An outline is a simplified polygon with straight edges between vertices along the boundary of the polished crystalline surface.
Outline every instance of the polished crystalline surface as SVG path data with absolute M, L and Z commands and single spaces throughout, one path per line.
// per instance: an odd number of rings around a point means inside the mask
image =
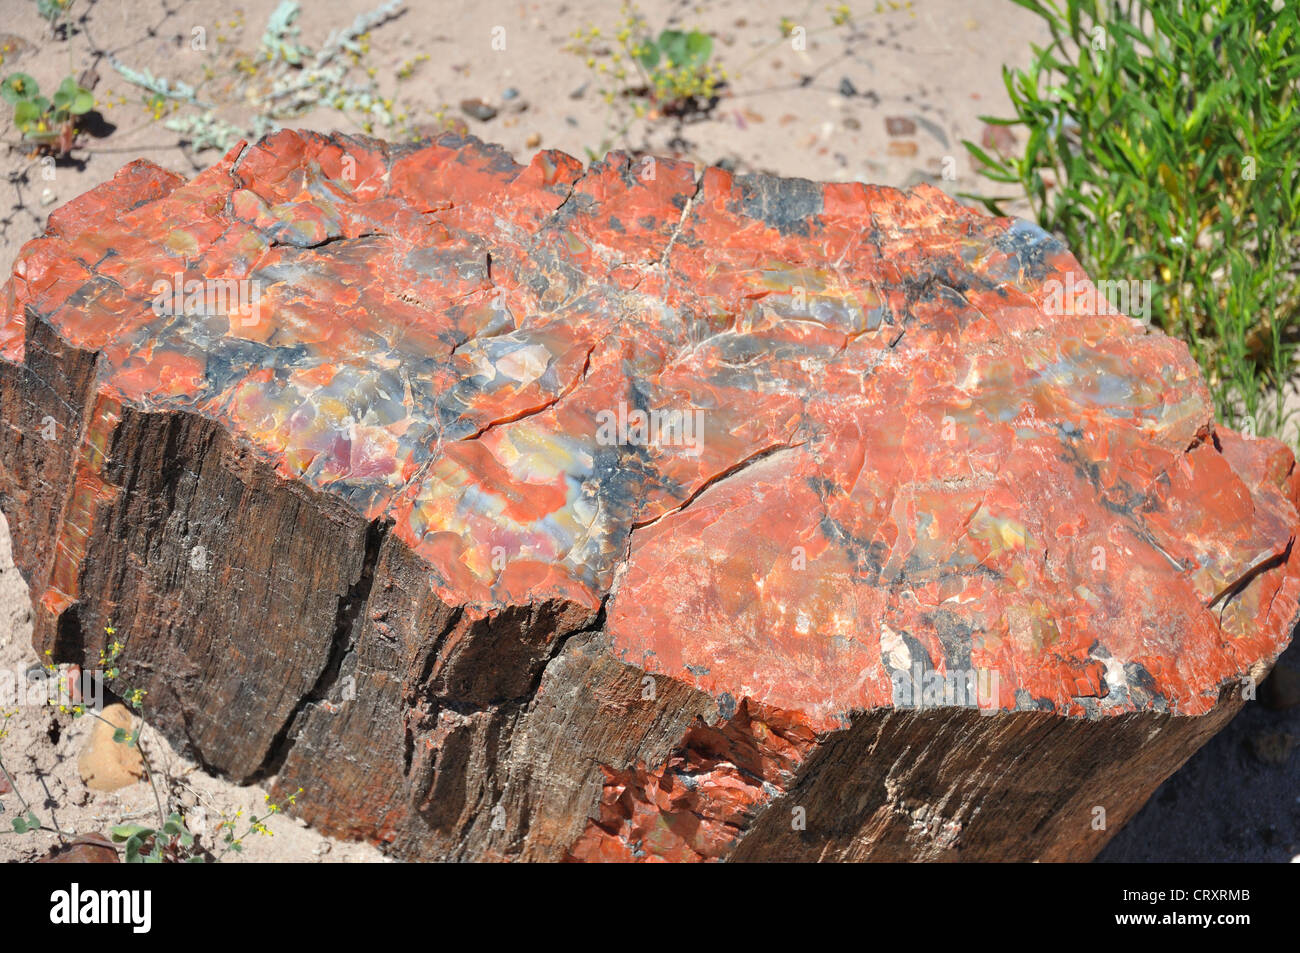
M 1205 384 L 1183 345 L 1105 308 L 1051 307 L 1054 281 L 1090 290 L 1070 252 L 1035 226 L 977 215 L 928 186 L 912 191 L 745 176 L 664 160 L 610 158 L 586 171 L 572 157 L 545 151 L 523 168 L 497 149 L 450 136 L 420 148 L 286 132 L 237 150 L 188 184 L 144 162 L 52 215 L 50 234 L 24 248 L 11 281 L 0 355 L 22 364 L 27 321 L 38 316 L 75 348 L 100 353 L 85 442 L 112 430 L 124 407 L 192 412 L 219 421 L 280 473 L 381 522 L 425 564 L 431 593 L 475 619 L 515 606 L 562 602 L 603 614 L 607 651 L 628 665 L 708 693 L 724 720 L 752 718 L 796 766 L 819 733 L 847 726 L 852 713 L 890 705 L 899 672 L 996 672 L 996 708 L 1094 717 L 1136 711 L 1197 715 L 1213 709 L 1221 688 L 1275 657 L 1291 634 L 1300 586 L 1292 558 L 1297 484 L 1286 448 L 1216 428 Z M 79 545 L 105 483 L 84 453 L 47 586 L 34 594 L 51 613 L 78 601 Z M 609 772 L 606 799 L 659 784 L 641 767 Z M 602 855 L 597 836 L 574 854 Z M 763 800 L 761 785 L 738 800 Z

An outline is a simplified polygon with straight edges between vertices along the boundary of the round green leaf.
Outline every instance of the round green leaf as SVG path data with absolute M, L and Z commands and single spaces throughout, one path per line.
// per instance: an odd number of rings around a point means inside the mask
M 24 100 L 15 104 L 13 117 L 16 126 L 21 130 L 25 131 L 26 127 L 33 125 L 43 116 L 43 110 L 30 100 Z
M 125 841 L 149 835 L 153 832 L 151 828 L 136 824 L 122 824 L 111 828 L 110 833 L 113 840 L 118 842 Z
M 0 85 L 0 97 L 10 103 L 16 103 L 33 97 L 39 94 L 39 86 L 35 79 L 26 73 L 12 73 Z
M 648 70 L 653 69 L 659 61 L 661 53 L 658 44 L 653 41 L 646 40 L 640 53 L 638 58 L 644 68 Z
M 713 38 L 707 34 L 697 31 L 693 31 L 687 35 L 685 43 L 685 50 L 688 62 L 694 67 L 703 67 L 708 61 L 713 51 Z
M 687 63 L 687 35 L 681 31 L 671 30 L 661 31 L 658 41 L 658 45 L 672 67 L 679 67 Z

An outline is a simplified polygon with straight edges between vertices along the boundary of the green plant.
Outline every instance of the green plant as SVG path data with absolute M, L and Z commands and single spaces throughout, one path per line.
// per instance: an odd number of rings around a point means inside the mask
M 683 108 L 694 100 L 711 98 L 719 80 L 724 74 L 709 62 L 714 46 L 713 37 L 699 31 L 662 30 L 656 39 L 644 38 L 632 52 L 645 73 L 653 99 L 669 111 Z
M 640 118 L 677 117 L 706 113 L 716 104 L 718 91 L 726 83 L 726 72 L 713 59 L 713 37 L 698 30 L 663 29 L 654 35 L 642 13 L 631 2 L 624 2 L 612 44 L 604 40 L 601 28 L 595 25 L 574 32 L 566 49 L 584 58 L 586 65 L 594 72 L 598 95 L 611 107 L 610 134 L 598 151 L 587 149 L 589 157 L 596 160 L 626 133 L 632 122 Z
M 67 14 L 72 4 L 72 0 L 36 0 L 37 13 L 49 23 L 52 30 L 57 30 L 60 22 Z
M 71 76 L 65 77 L 51 99 L 41 95 L 37 81 L 26 73 L 11 73 L 0 85 L 0 97 L 13 106 L 13 122 L 25 138 L 59 154 L 66 154 L 71 148 L 78 118 L 94 108 L 95 102 L 92 93 L 83 87 Z
M 403 11 L 403 0 L 386 0 L 373 10 L 358 14 L 348 26 L 331 31 L 325 44 L 316 51 L 302 44 L 297 20 L 302 10 L 298 0 L 282 0 L 271 12 L 256 52 L 228 62 L 232 76 L 222 75 L 205 64 L 203 80 L 194 85 L 153 75 L 148 69 L 134 68 L 110 55 L 109 62 L 125 80 L 147 92 L 143 107 L 157 121 L 167 114 L 188 107 L 200 110 L 173 116 L 164 122 L 165 127 L 180 134 L 194 150 L 215 149 L 225 151 L 241 139 L 256 139 L 317 108 L 331 108 L 353 119 L 361 130 L 370 135 L 381 127 L 396 127 L 399 133 L 410 133 L 407 113 L 395 108 L 393 99 L 381 95 L 375 80 L 377 69 L 363 64 L 370 51 L 370 32 L 398 16 Z M 217 114 L 221 107 L 230 114 L 250 117 L 238 126 Z M 214 103 L 199 99 L 200 90 L 215 87 Z M 224 44 L 224 36 L 217 36 L 218 45 Z
M 8 787 L 19 801 L 22 810 L 20 814 L 11 820 L 13 833 L 22 834 L 42 829 L 42 825 L 38 817 L 32 810 L 30 805 L 23 797 L 0 756 L 0 775 L 6 782 Z M 0 710 L 0 742 L 8 735 L 7 722 L 18 712 L 14 710 Z
M 273 837 L 274 833 L 265 821 L 283 811 L 265 795 L 267 810 L 261 816 L 251 815 L 244 821 L 244 810 L 237 810 L 232 818 L 221 812 L 211 847 L 204 845 L 201 837 L 190 829 L 181 813 L 175 810 L 165 811 L 155 772 L 140 741 L 145 722 L 144 701 L 148 693 L 141 689 L 119 688 L 117 693 L 139 718 L 132 730 L 122 729 L 74 699 L 63 701 L 49 700 L 63 713 L 73 718 L 91 716 L 113 728 L 113 741 L 137 750 L 154 797 L 158 820 L 157 826 L 123 823 L 110 828 L 111 840 L 121 845 L 126 863 L 199 863 L 222 860 L 230 852 L 243 852 L 245 839 L 251 836 Z M 21 812 L 10 820 L 11 834 L 31 834 L 45 830 L 54 833 L 63 844 L 70 838 L 58 825 L 52 812 L 48 828 L 23 796 L 1 757 L 0 773 L 20 803 Z M 123 676 L 119 662 L 125 649 L 124 643 L 116 639 L 116 630 L 110 622 L 104 631 L 112 640 L 99 654 L 98 667 L 106 681 L 115 682 Z M 50 658 L 51 652 L 46 650 L 46 677 L 60 678 L 65 674 Z M 6 723 L 18 712 L 0 710 L 0 742 L 8 735 Z M 299 787 L 285 802 L 294 806 L 303 789 Z
M 713 37 L 698 30 L 663 29 L 655 36 L 644 16 L 633 3 L 623 2 L 621 17 L 612 45 L 604 40 L 601 28 L 594 26 L 573 32 L 568 50 L 584 57 L 588 67 L 595 71 L 602 98 L 612 105 L 621 99 L 627 101 L 638 116 L 653 108 L 670 115 L 706 109 L 727 75 L 712 59 L 714 45 Z
M 135 824 L 124 824 L 111 827 L 110 834 L 114 842 L 123 844 L 125 863 L 177 863 L 182 862 L 199 863 L 204 862 L 204 857 L 195 851 L 196 838 L 186 826 L 180 814 L 172 813 L 165 820 L 161 828 L 157 829 Z
M 1096 278 L 1152 281 L 1151 318 L 1161 328 L 1184 339 L 1204 370 L 1221 420 L 1259 433 L 1282 433 L 1288 421 L 1283 398 L 1300 329 L 1300 139 L 1300 54 L 1296 8 L 1287 2 L 1235 3 L 1230 0 L 1061 0 L 1015 0 L 1044 20 L 1052 38 L 1026 70 L 1003 69 L 1015 118 L 983 117 L 989 123 L 1024 127 L 1027 137 L 1022 156 L 993 155 L 971 142 L 964 143 L 988 179 L 1020 187 L 1041 226 L 1060 236 Z M 974 196 L 998 214 L 1006 197 Z
M 212 852 L 218 845 L 214 843 L 211 849 L 203 846 L 200 837 L 190 830 L 181 814 L 172 812 L 159 828 L 135 824 L 121 824 L 109 829 L 112 841 L 123 844 L 125 863 L 193 863 L 220 862 L 229 852 L 242 853 L 246 837 L 257 835 L 272 838 L 275 834 L 265 823 L 270 817 L 282 812 L 278 804 L 271 803 L 267 794 L 267 813 L 261 816 L 251 814 L 244 824 L 244 830 L 238 830 L 244 815 L 242 808 L 232 818 L 222 814 L 215 833 L 220 847 L 219 852 Z M 300 787 L 297 792 L 288 797 L 288 804 L 293 805 L 302 791 Z
M 217 828 L 223 846 L 221 852 L 213 858 L 218 861 L 231 851 L 238 853 L 244 850 L 244 840 L 248 837 L 254 835 L 273 837 L 274 833 L 266 824 L 267 819 L 282 812 L 281 806 L 270 801 L 270 795 L 265 795 L 264 800 L 267 805 L 267 813 L 261 816 L 251 814 L 246 823 L 245 831 L 238 832 L 239 822 L 243 815 L 242 809 L 236 812 L 234 817 L 222 816 Z M 287 803 L 291 806 L 296 804 L 298 796 L 304 792 L 300 786 L 294 793 L 288 796 Z
M 593 73 L 597 93 L 611 108 L 606 135 L 598 149 L 586 148 L 589 159 L 598 160 L 618 141 L 631 152 L 639 151 L 628 140 L 628 132 L 638 120 L 653 121 L 668 118 L 679 124 L 709 118 L 735 81 L 752 65 L 769 57 L 777 48 L 789 45 L 801 55 L 815 36 L 836 31 L 846 33 L 846 44 L 860 34 L 848 4 L 825 5 L 826 22 L 812 25 L 814 2 L 809 0 L 799 18 L 806 26 L 789 17 L 781 17 L 772 38 L 734 68 L 717 62 L 713 36 L 698 29 L 660 29 L 657 33 L 633 2 L 623 0 L 620 20 L 610 36 L 593 24 L 573 31 L 565 50 L 582 57 Z M 910 0 L 877 2 L 875 13 L 906 13 L 915 17 Z

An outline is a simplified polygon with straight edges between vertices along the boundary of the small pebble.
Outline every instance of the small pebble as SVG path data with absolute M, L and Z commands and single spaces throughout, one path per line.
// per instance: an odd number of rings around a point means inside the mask
M 467 115 L 480 121 L 488 121 L 494 118 L 497 114 L 496 108 L 479 99 L 467 99 L 460 102 L 460 109 Z
M 1013 154 L 1017 139 L 1014 133 L 1009 127 L 985 123 L 981 132 L 981 146 L 987 150 L 991 150 L 1006 155 Z
M 909 136 L 914 134 L 916 130 L 916 124 L 911 118 L 894 116 L 885 118 L 885 124 L 887 133 L 891 136 Z

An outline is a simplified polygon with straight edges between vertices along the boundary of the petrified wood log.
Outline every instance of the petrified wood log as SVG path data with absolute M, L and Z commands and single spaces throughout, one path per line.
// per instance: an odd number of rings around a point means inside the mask
M 1101 304 L 1067 249 L 1035 226 L 974 214 L 937 192 L 786 180 L 614 155 L 586 171 L 572 157 L 545 151 L 523 168 L 497 149 L 450 136 L 419 148 L 287 132 L 237 149 L 189 183 L 143 161 L 56 212 L 14 265 L 0 337 L 0 497 L 36 606 L 36 646 L 64 662 L 93 663 L 110 620 L 127 643 L 125 680 L 148 690 L 150 716 L 213 771 L 305 790 L 299 811 L 326 832 L 387 843 L 397 857 L 492 859 L 1089 859 L 1165 778 L 1232 716 L 1291 636 L 1300 595 L 1294 540 L 1299 483 L 1285 447 L 1216 428 L 1205 385 L 1184 346 Z

